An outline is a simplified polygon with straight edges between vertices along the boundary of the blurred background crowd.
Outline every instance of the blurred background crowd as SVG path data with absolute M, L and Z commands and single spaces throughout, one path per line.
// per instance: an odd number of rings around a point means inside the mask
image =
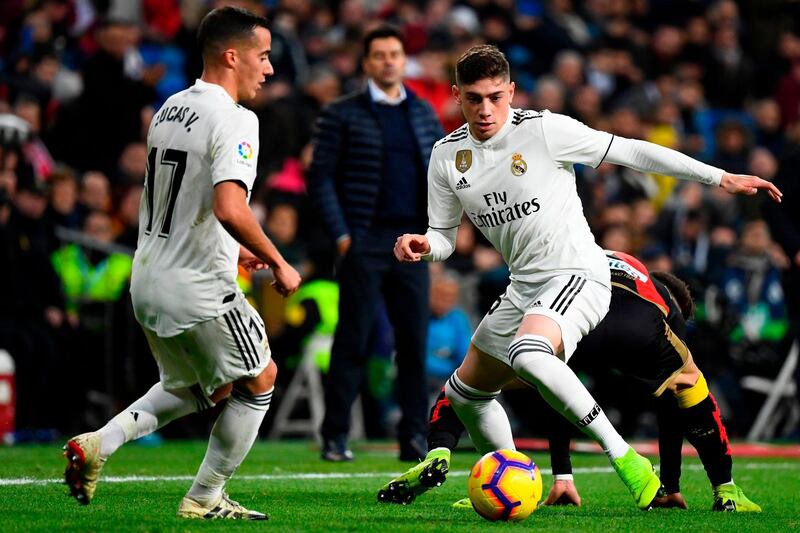
M 14 357 L 17 375 L 17 440 L 45 440 L 97 424 L 157 381 L 157 371 L 130 309 L 127 286 L 138 229 L 138 209 L 147 162 L 145 138 L 152 115 L 168 96 L 191 85 L 202 69 L 194 37 L 200 18 L 213 6 L 237 4 L 272 21 L 272 60 L 276 73 L 250 107 L 260 118 L 261 151 L 251 205 L 280 251 L 306 278 L 323 284 L 284 303 L 259 277 L 239 280 L 266 320 L 284 391 L 309 348 L 309 336 L 335 328 L 334 250 L 305 194 L 314 120 L 322 106 L 362 85 L 361 36 L 380 22 L 391 22 L 403 30 L 408 58 L 407 86 L 432 104 L 447 133 L 464 123 L 450 92 L 454 62 L 467 47 L 487 41 L 506 53 L 517 88 L 513 106 L 568 114 L 595 128 L 672 147 L 725 170 L 775 179 L 786 194 L 782 206 L 769 205 L 764 195 L 743 198 L 666 176 L 648 175 L 610 165 L 577 169 L 579 191 L 593 231 L 602 247 L 635 254 L 652 270 L 672 271 L 690 284 L 699 309 L 692 325 L 692 352 L 731 419 L 727 423 L 732 434 L 745 435 L 765 397 L 740 386 L 745 375 L 776 376 L 797 333 L 800 231 L 795 173 L 800 166 L 800 3 L 787 0 L 420 0 L 3 0 L 0 18 L 0 346 Z M 433 265 L 427 362 L 432 395 L 465 355 L 471 330 L 508 283 L 508 271 L 499 256 L 465 218 L 459 230 L 456 253 L 442 265 Z M 375 352 L 362 393 L 366 436 L 387 437 L 396 421 L 392 398 L 391 331 L 377 326 Z M 626 436 L 652 436 L 653 428 L 648 401 L 630 402 L 633 386 L 611 375 L 584 379 Z M 315 364 L 324 374 L 328 347 L 313 347 Z M 192 422 L 169 431 L 193 434 Z M 318 299 L 310 314 L 301 299 Z

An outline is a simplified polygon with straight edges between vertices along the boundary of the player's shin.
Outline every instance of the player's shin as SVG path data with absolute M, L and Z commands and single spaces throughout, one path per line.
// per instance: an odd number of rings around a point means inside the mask
M 515 449 L 509 420 L 503 408 L 496 399 L 500 391 L 485 392 L 466 385 L 458 376 L 456 371 L 449 379 L 445 388 L 446 396 L 458 417 L 467 429 L 473 443 L 481 454 L 500 449 Z
M 104 459 L 108 457 L 126 442 L 132 441 L 149 434 L 176 419 L 192 413 L 212 407 L 214 404 L 200 391 L 199 387 L 185 388 L 167 391 L 159 381 L 148 392 L 109 421 L 99 432 L 101 436 L 100 456 Z
M 206 455 L 191 488 L 187 494 L 188 497 L 202 504 L 207 504 L 219 499 L 224 486 L 247 455 L 255 440 L 264 417 L 269 407 L 273 390 L 257 395 L 252 395 L 235 387 L 212 430 Z
M 594 399 L 572 370 L 565 363 L 555 356 L 553 346 L 545 336 L 528 334 L 519 337 L 509 346 L 509 358 L 513 368 L 522 379 L 538 389 L 547 403 L 570 421 L 574 423 L 585 433 L 599 443 L 612 461 L 625 455 L 630 447 L 618 433 Z
M 726 429 L 722 422 L 720 410 L 714 398 L 710 393 L 704 377 L 701 373 L 699 378 L 693 386 L 680 390 L 675 394 L 680 410 L 685 434 L 688 440 L 697 451 L 712 485 L 716 486 L 732 481 L 732 459 Z

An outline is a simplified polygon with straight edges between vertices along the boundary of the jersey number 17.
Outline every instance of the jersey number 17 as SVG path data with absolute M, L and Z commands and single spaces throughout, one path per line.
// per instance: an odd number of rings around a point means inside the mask
M 170 232 L 174 210 L 177 198 L 186 169 L 187 152 L 168 148 L 163 151 L 160 160 L 160 164 L 169 167 L 170 173 L 169 187 L 163 219 L 158 237 L 167 238 Z M 157 158 L 157 147 L 152 147 L 148 155 L 148 164 L 146 178 L 146 199 L 148 211 L 148 219 L 145 234 L 149 236 L 152 232 L 154 217 L 154 195 Z

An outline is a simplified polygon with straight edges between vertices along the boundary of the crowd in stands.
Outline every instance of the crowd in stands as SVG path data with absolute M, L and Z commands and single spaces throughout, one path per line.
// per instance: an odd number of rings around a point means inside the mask
M 311 137 L 315 118 L 323 106 L 361 85 L 361 36 L 381 21 L 398 25 L 406 38 L 407 86 L 432 104 L 447 133 L 464 123 L 450 93 L 455 59 L 472 44 L 495 43 L 508 57 L 517 87 L 513 106 L 568 114 L 594 128 L 671 147 L 728 171 L 790 181 L 797 178 L 786 161 L 800 148 L 800 3 L 781 0 L 347 0 L 321 2 L 308 0 L 5 0 L 0 11 L 0 279 L 0 343 L 17 361 L 19 429 L 52 428 L 67 433 L 83 426 L 92 401 L 118 406 L 139 395 L 157 375 L 130 309 L 125 291 L 138 231 L 138 208 L 147 165 L 146 132 L 155 111 L 169 95 L 190 85 L 200 74 L 200 59 L 194 39 L 198 22 L 211 7 L 234 4 L 266 16 L 272 23 L 272 61 L 276 73 L 254 101 L 244 103 L 260 117 L 261 148 L 251 205 L 283 255 L 308 278 L 331 279 L 333 249 L 306 195 L 305 173 L 312 155 Z M 786 290 L 782 275 L 800 265 L 800 227 L 786 228 L 786 218 L 764 202 L 767 196 L 738 197 L 666 176 L 647 175 L 605 163 L 596 168 L 577 168 L 579 192 L 596 239 L 605 248 L 633 253 L 651 269 L 672 271 L 689 282 L 697 302 L 692 352 L 734 417 L 728 426 L 735 435 L 745 432 L 758 405 L 737 387 L 742 374 L 775 375 L 787 351 L 800 294 Z M 509 274 L 501 258 L 465 217 L 453 256 L 434 270 L 428 364 L 432 388 L 458 366 L 475 323 L 505 287 Z M 286 322 L 281 301 L 253 283 L 252 294 L 277 341 Z M 637 418 L 622 427 L 645 434 L 649 427 Z M 784 204 L 798 204 L 787 194 Z

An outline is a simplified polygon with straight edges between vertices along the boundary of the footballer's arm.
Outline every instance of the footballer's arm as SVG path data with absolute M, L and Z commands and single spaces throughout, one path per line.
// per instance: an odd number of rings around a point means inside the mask
M 288 264 L 271 241 L 263 232 L 247 202 L 247 191 L 241 181 L 224 181 L 217 184 L 214 188 L 213 213 L 223 226 L 240 244 L 272 269 L 275 280 L 272 285 L 282 296 L 287 296 L 295 292 L 299 286 L 301 280 L 300 276 L 292 266 Z
M 398 237 L 394 249 L 394 256 L 401 262 L 416 262 L 422 259 L 429 261 L 442 261 L 446 259 L 454 252 L 457 233 L 463 211 L 462 205 L 447 181 L 447 174 L 442 167 L 442 153 L 438 151 L 435 144 L 428 168 L 428 213 L 429 227 L 425 235 L 415 234 L 405 234 Z

